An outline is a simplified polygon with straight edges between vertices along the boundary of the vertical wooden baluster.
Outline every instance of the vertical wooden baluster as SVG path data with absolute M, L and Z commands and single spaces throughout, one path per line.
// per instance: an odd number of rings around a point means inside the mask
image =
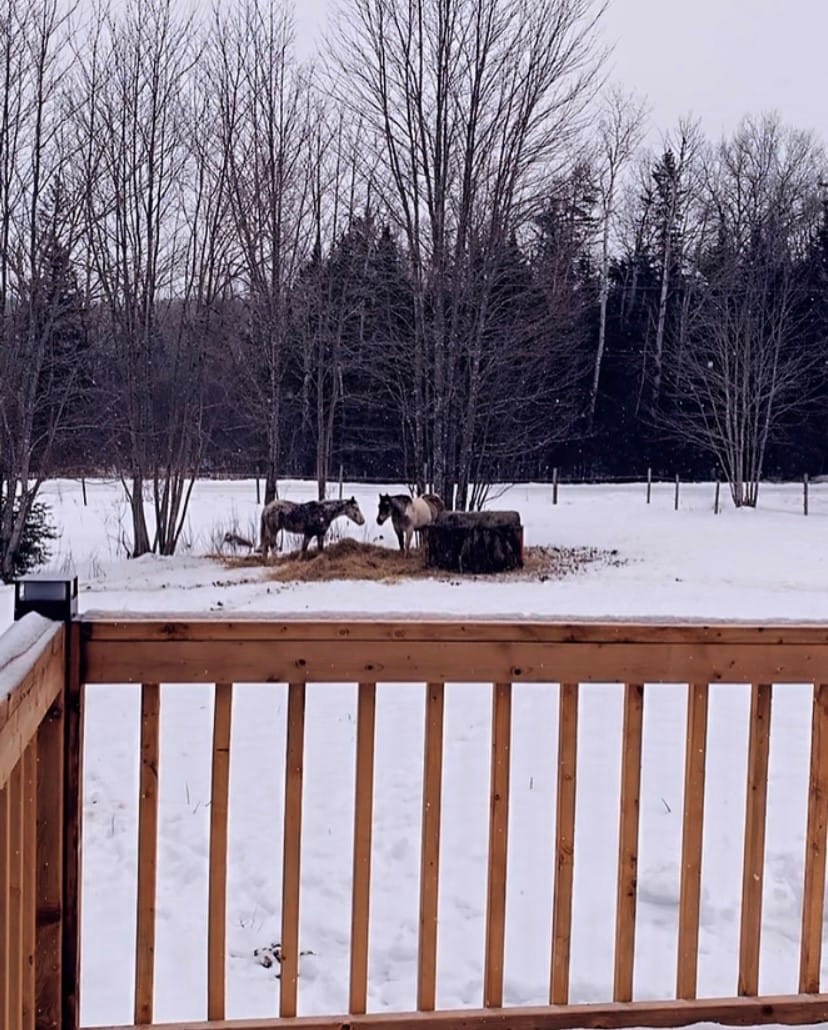
M 493 689 L 489 846 L 485 944 L 484 989 L 483 1005 L 487 1008 L 500 1008 L 503 1002 L 503 987 L 508 829 L 511 716 L 511 683 L 495 683 Z
M 81 841 L 83 814 L 83 759 L 85 686 L 81 674 L 81 623 L 74 621 L 65 627 L 64 644 L 65 691 L 64 738 L 62 744 L 63 770 L 63 899 L 61 955 L 62 1030 L 80 1030 L 81 928 L 80 918 L 82 877 L 81 862 Z
M 22 947 L 24 959 L 23 978 L 23 1030 L 34 1030 L 35 1024 L 35 923 L 36 901 L 37 847 L 37 765 L 36 742 L 33 738 L 26 749 L 23 760 L 23 800 L 24 818 L 23 841 L 23 914 Z
M 225 1019 L 225 972 L 229 781 L 232 700 L 233 686 L 229 683 L 216 683 L 214 702 L 210 828 L 208 927 L 208 1020 L 221 1020 Z
M 150 1024 L 153 1020 L 155 932 L 157 874 L 158 792 L 159 764 L 160 704 L 160 685 L 147 683 L 141 687 L 141 747 L 138 845 L 136 955 L 134 1022 L 138 1024 Z
M 639 811 L 644 690 L 642 684 L 626 684 L 625 691 L 622 748 L 622 765 L 621 782 L 615 947 L 614 1002 L 632 1001 L 633 986 L 639 821 Z
M 11 875 L 11 858 L 10 793 L 9 784 L 0 787 L 0 1027 L 9 1027 L 11 1022 L 11 992 L 10 988 L 11 970 L 11 901 L 10 897 Z
M 9 933 L 11 948 L 9 959 L 8 990 L 9 996 L 9 1030 L 20 1030 L 22 1021 L 23 997 L 23 952 L 22 948 L 23 926 L 22 902 L 23 898 L 23 781 L 22 762 L 18 761 L 11 775 L 8 786 L 9 816 Z
M 305 683 L 290 683 L 288 689 L 284 823 L 280 996 L 279 1014 L 282 1018 L 295 1016 L 297 1009 L 297 986 L 299 951 L 299 905 L 304 741 Z
M 758 994 L 758 982 L 761 924 L 769 748 L 772 692 L 771 684 L 760 684 L 752 686 L 749 740 L 741 918 L 738 990 L 739 996 L 754 996 Z
M 709 689 L 706 683 L 688 684 L 681 871 L 679 910 L 676 993 L 678 999 L 692 999 L 696 997 L 697 979 L 699 926 L 707 730 Z
M 549 1004 L 567 1004 L 569 994 L 569 971 L 571 942 L 576 796 L 578 706 L 578 683 L 564 683 L 560 685 L 559 702 L 558 762 L 556 814 L 556 858 L 553 896 L 552 945 Z
M 427 686 L 425 726 L 420 905 L 417 1004 L 418 1010 L 429 1011 L 435 1009 L 438 902 L 439 859 L 442 771 L 444 699 L 444 684 L 430 682 Z
M 357 730 L 356 737 L 354 838 L 349 1010 L 350 1014 L 365 1014 L 367 1002 L 367 987 L 373 800 L 376 686 L 372 683 L 359 683 L 358 690 Z
M 64 701 L 62 697 L 51 709 L 37 733 L 37 855 L 36 964 L 35 970 L 36 992 L 36 1021 L 40 1027 L 60 1027 L 62 1015 L 62 921 L 64 909 L 63 859 L 64 829 L 64 729 L 65 716 Z
M 820 976 L 825 888 L 826 846 L 826 829 L 828 825 L 828 684 L 814 685 L 812 716 L 811 747 L 804 878 L 799 984 L 799 993 L 820 993 Z

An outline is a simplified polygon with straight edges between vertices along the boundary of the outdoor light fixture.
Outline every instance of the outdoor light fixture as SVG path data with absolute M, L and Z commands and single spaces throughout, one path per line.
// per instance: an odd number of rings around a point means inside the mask
M 14 607 L 14 620 L 17 621 L 30 612 L 35 612 L 53 620 L 68 622 L 77 612 L 78 590 L 78 576 L 59 576 L 53 573 L 40 573 L 23 577 L 15 582 Z

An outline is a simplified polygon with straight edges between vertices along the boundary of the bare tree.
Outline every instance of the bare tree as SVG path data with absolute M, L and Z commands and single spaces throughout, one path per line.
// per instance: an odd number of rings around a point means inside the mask
M 606 335 L 611 243 L 618 222 L 616 205 L 621 178 L 625 167 L 640 143 L 644 133 L 645 107 L 643 102 L 615 87 L 605 98 L 598 126 L 595 178 L 600 209 L 600 255 L 599 328 L 589 400 L 588 417 L 590 427 L 594 421 L 604 354 L 606 345 Z
M 421 487 L 427 475 L 449 497 L 454 481 L 462 484 L 471 471 L 472 453 L 483 443 L 468 428 L 484 424 L 477 411 L 483 396 L 480 377 L 489 340 L 487 310 L 491 295 L 490 273 L 512 234 L 528 224 L 555 169 L 576 136 L 585 105 L 596 87 L 599 58 L 593 32 L 604 5 L 592 0 L 542 0 L 537 4 L 516 0 L 352 0 L 342 27 L 340 57 L 354 109 L 362 112 L 381 149 L 382 165 L 377 182 L 389 211 L 406 242 L 414 297 L 413 449 L 416 479 Z
M 792 413 L 802 409 L 809 400 L 816 367 L 824 362 L 824 348 L 806 348 L 800 340 L 798 314 L 802 309 L 804 283 L 800 272 L 820 216 L 818 183 L 824 157 L 811 135 L 783 128 L 775 117 L 766 117 L 758 121 L 746 120 L 731 140 L 724 142 L 709 162 L 705 178 L 706 201 L 710 214 L 706 244 L 699 258 L 691 294 L 688 332 L 670 358 L 673 402 L 670 424 L 681 438 L 704 447 L 716 457 L 728 480 L 735 506 L 755 506 L 768 443 Z
M 0 578 L 10 578 L 28 517 L 49 467 L 54 446 L 67 429 L 81 369 L 71 347 L 81 314 L 74 305 L 71 258 L 74 241 L 74 200 L 64 188 L 68 150 L 65 138 L 61 88 L 70 29 L 68 9 L 55 0 L 38 0 L 24 4 L 9 0 L 0 19 L 0 73 L 4 82 L 0 107 Z
M 77 123 L 86 184 L 86 232 L 92 278 L 105 318 L 100 329 L 110 337 L 114 359 L 110 377 L 100 385 L 108 392 L 133 525 L 133 556 L 160 549 L 167 553 L 174 549 L 183 519 L 183 469 L 192 476 L 197 468 L 198 436 L 189 405 L 193 385 L 189 342 L 182 330 L 182 294 L 186 292 L 192 246 L 186 212 L 194 197 L 187 191 L 191 172 L 192 112 L 188 109 L 189 83 L 195 57 L 191 24 L 175 14 L 173 0 L 132 0 L 124 8 L 97 20 L 93 36 L 80 51 Z M 145 486 L 151 489 L 156 521 L 151 537 L 145 512 Z
M 291 20 L 272 0 L 262 5 L 246 0 L 236 15 L 226 19 L 217 16 L 213 42 L 213 73 L 221 111 L 222 143 L 226 157 L 229 195 L 237 248 L 237 274 L 247 319 L 239 340 L 237 367 L 249 390 L 249 415 L 262 428 L 265 439 L 265 504 L 276 496 L 282 453 L 284 385 L 290 354 L 290 290 L 304 261 L 310 256 L 313 234 L 310 146 L 313 107 L 310 77 L 295 64 Z

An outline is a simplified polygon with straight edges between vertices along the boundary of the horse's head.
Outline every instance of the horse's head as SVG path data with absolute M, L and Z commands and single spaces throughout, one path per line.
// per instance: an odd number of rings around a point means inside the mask
M 381 525 L 392 515 L 392 511 L 391 498 L 389 494 L 385 494 L 379 493 L 379 502 L 377 518 L 377 523 Z
M 364 517 L 355 498 L 352 497 L 346 501 L 343 511 L 347 517 L 358 525 L 363 525 L 365 521 Z

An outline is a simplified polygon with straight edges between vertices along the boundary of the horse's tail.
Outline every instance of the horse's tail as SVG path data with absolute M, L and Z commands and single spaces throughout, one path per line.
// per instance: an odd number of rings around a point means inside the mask
M 276 549 L 276 542 L 278 534 L 279 525 L 278 510 L 272 502 L 263 508 L 260 520 L 260 549 L 266 557 L 269 549 Z

